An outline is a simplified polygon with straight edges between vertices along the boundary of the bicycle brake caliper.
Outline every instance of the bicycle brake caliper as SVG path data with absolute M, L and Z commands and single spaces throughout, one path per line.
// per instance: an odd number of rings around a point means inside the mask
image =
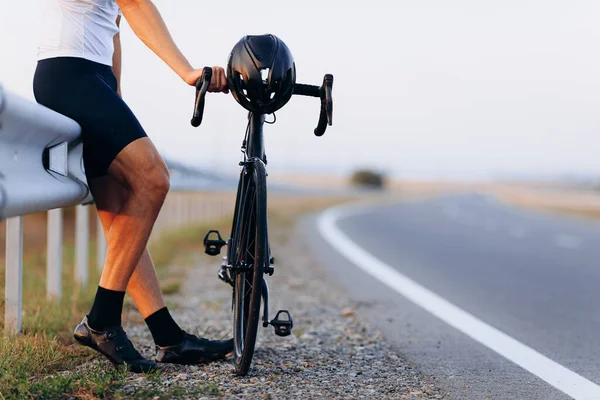
M 205 251 L 206 254 L 213 256 L 219 255 L 222 247 L 227 244 L 222 238 L 220 234 L 217 230 L 210 230 L 206 235 L 204 239 Z M 210 239 L 210 235 L 214 233 L 217 235 L 218 239 Z

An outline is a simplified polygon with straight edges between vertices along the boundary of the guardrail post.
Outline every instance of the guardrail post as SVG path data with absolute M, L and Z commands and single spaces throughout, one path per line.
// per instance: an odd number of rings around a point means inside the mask
M 58 208 L 48 211 L 47 216 L 48 220 L 47 231 L 47 286 L 46 290 L 48 299 L 55 298 L 60 300 L 62 288 L 62 263 L 63 241 L 63 210 Z
M 84 205 L 80 205 L 76 207 L 76 218 L 75 241 L 75 276 L 76 282 L 83 285 L 87 284 L 88 280 L 89 250 L 89 207 Z
M 183 220 L 183 225 L 187 226 L 190 222 L 189 215 L 189 194 L 185 194 L 182 199 L 183 201 L 183 205 L 182 203 L 183 208 L 182 212 Z
M 167 200 L 165 203 L 167 212 L 166 215 L 167 223 L 166 228 L 170 230 L 174 227 L 175 223 L 175 218 L 176 214 L 175 211 L 176 211 L 173 204 L 176 200 L 174 195 L 171 195 Z
M 194 192 L 193 199 L 192 208 L 191 210 L 192 216 L 191 218 L 194 223 L 196 223 L 198 219 L 198 205 L 197 196 Z
M 193 195 L 189 193 L 186 197 L 186 213 L 185 217 L 186 223 L 187 225 L 191 225 L 193 222 L 192 214 L 193 200 Z
M 175 227 L 177 228 L 181 227 L 184 223 L 184 206 L 185 202 L 184 200 L 184 196 L 185 195 L 177 193 L 176 200 L 174 205 L 175 207 L 176 216 L 175 221 Z
M 5 330 L 9 332 L 17 333 L 21 331 L 22 325 L 22 283 L 23 275 L 22 271 L 23 261 L 23 217 L 20 216 L 7 219 L 6 224 L 6 268 L 5 291 Z
M 96 235 L 97 243 L 97 267 L 99 271 L 102 271 L 104 267 L 105 257 L 106 257 L 107 245 L 102 224 L 100 219 L 101 218 L 97 217 L 97 231 Z

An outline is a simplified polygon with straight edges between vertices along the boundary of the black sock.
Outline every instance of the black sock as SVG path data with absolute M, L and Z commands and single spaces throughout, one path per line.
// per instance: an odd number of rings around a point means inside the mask
M 178 325 L 173 319 L 166 306 L 146 318 L 145 321 L 151 333 L 155 343 L 159 346 L 172 346 L 181 343 L 183 339 L 184 333 Z
M 109 327 L 121 325 L 121 317 L 125 292 L 119 292 L 103 288 L 99 286 L 95 298 L 92 308 L 88 316 L 88 325 L 95 330 L 101 331 Z

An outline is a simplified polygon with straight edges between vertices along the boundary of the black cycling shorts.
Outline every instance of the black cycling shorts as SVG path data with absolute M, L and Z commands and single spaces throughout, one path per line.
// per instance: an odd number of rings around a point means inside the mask
M 82 127 L 83 153 L 84 168 L 88 181 L 107 174 L 108 168 L 117 155 L 129 144 L 138 139 L 147 136 L 141 125 L 131 110 L 117 93 L 117 81 L 110 66 L 75 57 L 58 57 L 39 61 L 35 72 L 33 88 L 36 101 L 45 106 L 76 121 Z

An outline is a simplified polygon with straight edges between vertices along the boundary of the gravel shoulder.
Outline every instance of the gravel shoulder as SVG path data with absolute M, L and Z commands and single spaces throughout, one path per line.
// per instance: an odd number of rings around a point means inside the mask
M 249 374 L 245 377 L 234 376 L 232 359 L 206 365 L 188 366 L 166 365 L 159 377 L 131 376 L 121 391 L 128 398 L 145 398 L 144 393 L 156 393 L 155 398 L 208 398 L 216 396 L 235 399 L 256 398 L 260 399 L 281 398 L 307 399 L 336 398 L 433 399 L 446 398 L 384 340 L 382 333 L 359 320 L 351 302 L 341 288 L 331 283 L 327 275 L 310 254 L 295 221 L 280 217 L 270 219 L 270 237 L 276 262 L 274 275 L 268 278 L 270 290 L 270 317 L 279 309 L 289 309 L 294 319 L 294 328 L 291 336 L 283 338 L 274 335 L 272 327 L 259 329 L 257 348 Z M 210 338 L 222 338 L 231 336 L 231 291 L 229 286 L 219 281 L 216 275 L 221 258 L 195 254 L 196 266 L 188 271 L 188 278 L 180 293 L 166 297 L 168 306 L 183 329 Z M 125 324 L 128 335 L 145 356 L 152 357 L 154 353 L 151 337 L 145 325 L 136 312 L 131 310 Z

